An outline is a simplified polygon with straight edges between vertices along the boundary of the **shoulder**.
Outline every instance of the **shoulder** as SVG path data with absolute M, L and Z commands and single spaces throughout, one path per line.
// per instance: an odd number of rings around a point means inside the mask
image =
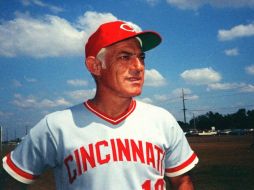
M 62 123 L 60 124 L 67 123 L 68 123 L 72 121 L 73 119 L 73 115 L 77 113 L 78 112 L 83 111 L 84 109 L 83 103 L 81 103 L 65 109 L 58 111 L 56 111 L 46 115 L 45 118 L 48 124 L 55 124 Z
M 161 107 L 153 105 L 139 101 L 138 102 L 137 100 L 136 105 L 137 103 L 135 113 L 137 117 L 135 117 L 139 119 L 139 121 L 142 117 L 145 121 L 145 122 L 150 124 L 156 126 L 156 128 L 159 128 L 166 133 L 166 131 L 172 131 L 170 132 L 181 130 L 179 125 L 177 121 L 173 115 L 167 110 Z
M 79 104 L 72 107 L 67 108 L 62 110 L 53 112 L 46 115 L 30 130 L 31 138 L 35 139 L 37 138 L 41 138 L 46 139 L 51 138 L 55 139 L 59 137 L 60 133 L 62 135 L 63 132 L 67 132 L 66 133 L 70 132 L 75 124 L 73 117 L 73 116 L 78 110 L 82 109 L 82 104 Z M 56 141 L 58 140 L 53 140 Z
M 32 134 L 33 133 L 46 133 L 60 130 L 71 125 L 73 125 L 73 116 L 77 111 L 82 109 L 82 105 L 84 104 L 79 104 L 65 109 L 53 112 L 46 115 L 31 129 Z

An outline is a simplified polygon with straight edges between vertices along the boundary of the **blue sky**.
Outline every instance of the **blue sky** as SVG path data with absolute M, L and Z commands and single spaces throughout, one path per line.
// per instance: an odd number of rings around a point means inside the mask
M 146 65 L 146 79 L 143 94 L 137 99 L 164 107 L 175 115 L 176 119 L 183 121 L 182 102 L 182 89 L 184 90 L 186 107 L 187 120 L 210 111 L 226 114 L 236 112 L 239 108 L 254 109 L 254 2 L 249 0 L 223 0 L 219 1 L 207 0 L 145 0 L 119 1 L 107 0 L 103 1 L 83 0 L 68 1 L 44 0 L 11 0 L 0 2 L 0 123 L 3 127 L 5 134 L 8 133 L 8 138 L 25 135 L 25 130 L 37 123 L 45 114 L 74 105 L 92 97 L 95 91 L 95 85 L 84 65 L 84 44 L 89 36 L 100 23 L 117 19 L 131 22 L 143 30 L 154 30 L 161 34 L 163 41 L 157 48 L 147 52 Z

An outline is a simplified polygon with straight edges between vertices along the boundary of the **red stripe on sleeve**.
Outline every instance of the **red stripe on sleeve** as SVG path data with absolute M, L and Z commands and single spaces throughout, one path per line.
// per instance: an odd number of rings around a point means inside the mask
M 176 166 L 178 167 L 170 168 L 166 169 L 166 172 L 169 173 L 173 173 L 179 171 L 183 169 L 192 163 L 196 158 L 197 157 L 195 153 L 193 153 L 189 159 L 181 164 L 182 165 Z
M 11 154 L 10 153 L 5 157 L 7 158 L 6 161 L 7 164 L 10 168 L 11 169 L 18 175 L 22 177 L 30 180 L 34 180 L 38 178 L 40 176 L 36 175 L 33 175 L 26 172 L 17 167 L 14 162 L 13 162 L 11 158 Z

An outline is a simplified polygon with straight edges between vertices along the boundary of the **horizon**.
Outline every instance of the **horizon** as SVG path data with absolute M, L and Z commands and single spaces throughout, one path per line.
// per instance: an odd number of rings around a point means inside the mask
M 211 111 L 226 114 L 235 113 L 238 109 L 254 110 L 254 2 L 225 0 L 218 2 L 211 1 L 151 0 L 133 0 L 129 2 L 115 1 L 84 1 L 78 0 L 74 3 L 64 0 L 60 2 L 55 0 L 15 0 L 15 1 L 0 1 L 0 72 L 1 76 L 0 85 L 0 125 L 8 127 L 11 136 L 24 134 L 26 126 L 33 126 L 49 113 L 66 108 L 85 101 L 93 96 L 95 92 L 95 83 L 85 67 L 84 62 L 84 44 L 91 33 L 102 23 L 107 21 L 120 20 L 131 22 L 139 29 L 157 31 L 162 37 L 162 43 L 157 47 L 146 53 L 146 61 L 145 83 L 142 95 L 136 98 L 141 101 L 163 107 L 172 113 L 178 121 L 184 121 L 182 89 L 184 90 L 184 95 L 187 121 L 191 120 L 193 115 L 198 116 Z

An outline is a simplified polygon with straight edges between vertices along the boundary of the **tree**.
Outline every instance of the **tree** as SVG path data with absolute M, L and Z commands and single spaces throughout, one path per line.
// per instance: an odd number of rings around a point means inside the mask
M 254 110 L 250 111 L 247 111 L 247 126 L 245 127 L 249 128 L 247 129 L 254 128 Z
M 220 113 L 207 112 L 206 114 L 196 117 L 195 120 L 196 128 L 199 130 L 204 130 L 211 129 L 212 126 L 216 127 L 216 129 L 220 129 L 221 130 L 230 128 L 233 129 L 247 129 L 254 128 L 254 110 L 250 111 L 246 111 L 246 109 L 239 109 L 236 113 L 224 115 L 218 114 Z M 189 123 L 190 123 L 190 126 L 193 126 L 194 120 L 195 119 L 191 119 Z

